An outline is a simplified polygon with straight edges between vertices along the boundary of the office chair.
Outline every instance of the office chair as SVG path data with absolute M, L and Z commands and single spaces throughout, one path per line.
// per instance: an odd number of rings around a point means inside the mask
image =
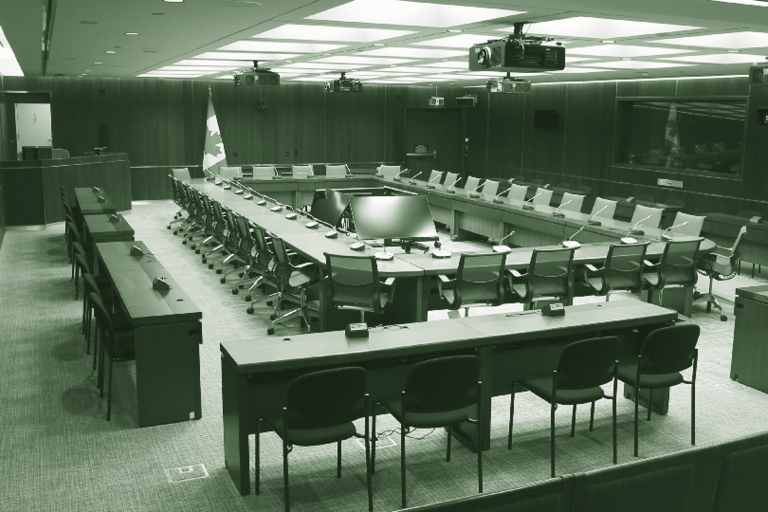
M 555 187 L 555 188 L 570 189 L 570 184 L 567 182 L 559 182 Z
M 326 261 L 326 266 L 328 274 L 326 278 L 329 286 L 329 293 L 333 306 L 339 309 L 356 310 L 360 312 L 360 322 L 365 323 L 365 313 L 383 314 L 386 305 L 393 300 L 395 289 L 395 278 L 391 277 L 381 283 L 378 274 L 377 262 L 374 256 L 353 256 L 324 253 Z
M 571 305 L 573 296 L 570 273 L 575 249 L 571 248 L 554 248 L 552 249 L 534 249 L 527 273 L 521 274 L 514 269 L 508 270 L 508 281 L 509 289 L 519 302 L 523 302 L 525 310 L 534 309 L 533 304 L 538 300 L 560 300 L 566 305 Z
M 104 370 L 105 358 L 109 356 L 109 374 L 107 386 L 108 392 L 107 414 L 106 418 L 109 422 L 111 418 L 113 364 L 114 360 L 125 361 L 134 360 L 133 349 L 133 329 L 129 328 L 116 329 L 112 317 L 97 294 L 91 292 L 90 301 L 93 306 L 98 335 L 101 340 L 99 374 L 101 378 L 97 378 L 102 398 L 104 389 Z
M 209 236 L 195 248 L 195 252 L 201 254 L 201 247 L 208 244 L 214 244 L 214 248 L 202 253 L 202 263 L 207 263 L 209 269 L 214 269 L 214 261 L 208 261 L 211 255 L 224 250 L 228 241 L 230 234 L 228 227 L 228 223 L 221 206 L 217 201 L 209 200 L 206 195 L 203 202 L 206 202 L 207 218 L 211 217 L 210 224 L 207 220 L 208 229 L 206 230 Z
M 72 278 L 74 278 L 74 272 L 75 268 L 73 244 L 78 243 L 82 247 L 83 241 L 79 230 L 73 220 L 66 223 L 68 236 L 67 239 L 69 260 L 71 261 L 72 265 Z
M 567 210 L 576 212 L 580 212 L 582 207 L 585 196 L 568 192 L 564 192 L 561 200 L 561 204 L 560 211 Z
M 598 196 L 595 200 L 590 216 L 594 216 L 597 214 L 596 218 L 599 217 L 613 219 L 617 205 L 617 201 L 610 200 L 599 197 Z M 600 211 L 603 207 L 607 207 L 602 212 Z
M 507 203 L 512 204 L 519 206 L 519 203 L 525 201 L 525 197 L 528 191 L 528 187 L 521 185 L 511 184 L 510 187 L 511 187 L 507 195 Z
M 260 179 L 271 180 L 279 174 L 274 166 L 254 166 L 252 170 L 253 179 Z
M 264 230 L 259 226 L 251 223 L 251 233 L 254 244 L 252 252 L 251 267 L 250 271 L 258 276 L 247 290 L 247 294 L 245 298 L 246 302 L 257 302 L 261 300 L 268 300 L 278 296 L 278 286 L 277 281 L 273 274 L 275 266 L 275 260 Z M 259 286 L 268 286 L 277 291 L 271 294 L 262 296 L 259 300 L 253 301 L 252 294 L 252 290 Z M 247 314 L 253 314 L 255 310 L 252 303 L 247 310 Z
M 311 286 L 313 291 L 317 291 L 317 282 L 315 278 L 316 268 L 313 262 L 306 262 L 294 265 L 290 260 L 285 244 L 281 238 L 273 236 L 271 240 L 275 259 L 272 274 L 278 287 L 278 293 L 274 305 L 274 312 L 271 316 L 272 324 L 266 333 L 274 335 L 275 325 L 296 317 L 300 317 L 306 325 L 308 331 L 311 330 L 310 315 L 319 318 L 319 298 L 308 299 L 307 294 Z M 277 312 L 282 309 L 284 301 L 294 302 L 298 306 L 277 318 Z
M 453 183 L 453 188 L 455 188 L 458 183 L 456 182 L 459 177 L 457 173 L 450 172 L 446 172 L 445 177 L 443 181 L 443 185 L 447 188 L 450 188 Z
M 589 186 L 582 185 L 577 187 L 576 186 L 575 192 L 586 196 L 591 194 L 591 187 Z
M 186 168 L 180 168 L 172 169 L 172 174 L 174 179 L 181 180 L 191 180 L 191 175 L 189 169 L 185 167 Z
M 232 290 L 232 294 L 237 294 L 240 286 L 248 279 L 253 265 L 253 252 L 255 244 L 255 240 L 253 239 L 247 219 L 240 214 L 232 213 L 232 219 L 235 224 L 236 242 L 232 256 L 242 267 L 237 266 L 225 272 L 220 280 L 222 284 L 226 284 L 227 276 L 232 273 L 238 272 L 241 279 L 237 282 Z
M 634 198 L 634 202 L 639 202 L 656 203 L 654 196 L 650 195 L 639 195 Z
M 172 226 L 177 223 L 183 223 L 187 220 L 183 215 L 185 208 L 183 194 L 181 185 L 178 179 L 172 176 L 169 176 L 171 180 L 172 196 L 172 201 L 179 207 L 179 211 L 175 213 L 172 221 L 167 225 L 167 229 L 172 229 Z M 174 230 L 174 234 L 178 233 Z
M 472 176 L 468 176 L 465 182 L 463 187 L 465 191 L 470 192 L 477 188 L 479 186 L 480 182 L 480 178 L 477 178 Z
M 347 174 L 351 174 L 347 165 L 343 164 L 341 165 L 326 165 L 326 177 L 333 178 L 344 178 Z
M 695 388 L 698 352 L 696 345 L 700 332 L 699 326 L 692 323 L 685 323 L 652 331 L 645 339 L 636 361 L 619 365 L 618 379 L 634 388 L 635 411 L 634 418 L 634 456 L 638 457 L 638 422 L 639 394 L 641 389 L 649 389 L 647 421 L 651 421 L 651 409 L 653 390 L 667 388 L 683 383 L 691 385 L 691 444 L 695 446 Z M 685 380 L 680 372 L 692 367 L 692 376 L 690 381 Z
M 435 185 L 440 184 L 441 180 L 436 178 L 438 177 L 436 176 L 442 176 L 442 171 L 434 170 L 432 170 L 427 181 L 433 185 Z M 431 180 L 436 180 L 434 181 Z
M 380 174 L 385 178 L 392 178 L 396 175 L 401 171 L 401 167 L 398 165 L 380 165 L 377 170 L 379 175 Z
M 310 177 L 314 177 L 314 172 L 312 166 L 309 164 L 305 165 L 292 165 L 292 177 L 298 179 L 305 179 Z
M 208 197 L 201 194 L 195 189 L 185 185 L 185 189 L 189 198 L 189 202 L 187 208 L 191 222 L 185 223 L 184 234 L 182 244 L 185 245 L 189 242 L 195 242 L 206 237 L 205 230 L 205 225 L 206 219 L 209 214 L 206 210 L 206 206 L 203 199 Z M 190 248 L 194 248 L 193 244 Z
M 83 276 L 84 289 L 83 300 L 83 330 L 86 340 L 86 354 L 90 354 L 90 349 L 93 313 L 93 305 L 90 300 L 90 296 L 93 292 L 99 297 L 104 305 L 111 311 L 112 306 L 111 302 L 105 300 L 105 296 L 110 298 L 111 292 L 111 285 L 105 283 L 100 285 L 97 281 L 90 273 L 85 273 Z M 94 339 L 94 357 L 93 368 L 96 369 L 96 342 Z
M 638 204 L 636 205 L 630 222 L 631 226 L 635 226 L 638 222 L 649 216 L 651 217 L 642 221 L 638 228 L 639 230 L 643 227 L 652 228 L 658 228 L 663 213 L 663 209 L 650 207 Z
M 643 277 L 649 291 L 658 290 L 658 304 L 663 306 L 663 293 L 666 288 L 673 287 L 694 287 L 697 281 L 697 256 L 702 237 L 691 240 L 673 240 L 667 241 L 660 260 L 657 265 L 645 260 L 646 266 L 654 270 L 649 273 L 644 273 Z M 649 292 L 648 299 L 651 303 L 651 296 Z
M 242 168 L 238 167 L 223 166 L 219 168 L 219 175 L 223 178 L 229 180 L 233 180 L 234 178 L 238 178 L 242 177 Z
M 337 478 L 341 478 L 341 467 L 342 441 L 355 437 L 364 439 L 368 501 L 368 510 L 373 511 L 370 446 L 369 413 L 369 396 L 366 392 L 367 373 L 361 367 L 347 367 L 313 372 L 297 377 L 290 382 L 287 392 L 286 406 L 279 411 L 266 413 L 257 421 L 255 437 L 255 494 L 260 495 L 260 422 L 262 418 L 282 440 L 284 497 L 286 512 L 290 511 L 290 501 L 288 471 L 288 455 L 294 446 L 314 446 L 337 443 Z M 357 432 L 354 421 L 362 416 L 366 419 L 363 435 Z
M 75 281 L 76 301 L 79 297 L 79 285 L 80 277 L 86 274 L 92 274 L 90 267 L 86 259 L 85 255 L 79 252 L 74 253 L 75 268 L 75 274 L 74 279 Z
M 408 373 L 404 389 L 399 396 L 383 398 L 380 402 L 400 424 L 401 468 L 401 488 L 402 508 L 406 508 L 405 438 L 414 428 L 432 428 L 447 427 L 447 442 L 446 461 L 450 462 L 452 433 L 453 426 L 469 421 L 477 426 L 478 493 L 483 491 L 482 465 L 483 429 L 480 372 L 480 359 L 473 355 L 459 355 L 432 359 L 420 362 L 412 366 Z M 373 425 L 372 472 L 375 472 L 376 422 L 376 415 L 373 415 Z
M 617 463 L 616 421 L 618 352 L 618 336 L 608 336 L 587 339 L 568 344 L 560 355 L 556 369 L 549 375 L 537 378 L 513 379 L 512 386 L 508 440 L 508 449 L 511 451 L 516 389 L 518 383 L 550 404 L 550 427 L 551 477 L 555 479 L 555 412 L 559 405 L 572 405 L 571 437 L 575 436 L 577 404 L 591 404 L 589 430 L 593 432 L 595 404 L 597 400 L 605 398 L 612 400 L 613 464 Z M 610 382 L 614 385 L 612 395 L 606 395 L 600 386 Z
M 534 196 L 538 194 L 538 197 L 535 197 L 532 202 L 534 204 L 546 206 L 550 206 L 551 199 L 554 191 L 550 189 L 546 189 L 539 187 L 535 192 Z
M 538 179 L 533 179 L 529 182 L 530 184 L 531 185 L 539 187 L 543 185 L 543 181 L 544 180 L 536 178 Z
M 679 236 L 687 236 L 696 237 L 700 236 L 704 221 L 706 217 L 704 216 L 699 216 L 691 215 L 681 212 L 677 212 L 672 223 L 673 226 L 687 222 L 687 224 L 669 231 L 667 233 L 670 237 Z
M 241 265 L 245 265 L 247 261 L 247 257 L 245 253 L 240 252 L 240 245 L 244 239 L 249 243 L 251 239 L 244 224 L 241 226 L 235 218 L 240 216 L 236 214 L 229 208 L 222 208 L 222 213 L 226 221 L 226 235 L 223 242 L 224 250 L 229 254 L 219 262 L 219 267 L 216 271 L 217 274 L 224 274 L 220 280 L 222 284 L 226 284 L 226 276 L 234 272 L 242 273 Z M 223 266 L 228 263 L 232 263 L 235 267 L 224 272 Z
M 507 253 L 462 253 L 455 278 L 451 279 L 444 275 L 438 275 L 437 280 L 439 295 L 448 303 L 450 311 L 464 308 L 465 316 L 469 316 L 469 308 L 477 306 L 497 306 L 503 303 L 504 297 L 504 264 Z
M 728 248 L 720 246 L 716 246 L 714 253 L 704 254 L 699 256 L 697 264 L 697 269 L 700 274 L 709 277 L 709 288 L 707 293 L 694 292 L 693 301 L 695 302 L 701 299 L 706 299 L 707 303 L 707 313 L 709 313 L 713 304 L 716 309 L 720 311 L 720 321 L 727 321 L 727 316 L 723 313 L 723 309 L 713 292 L 713 284 L 714 280 L 723 281 L 731 279 L 736 275 L 739 266 L 740 252 L 739 250 L 742 239 L 747 232 L 747 226 L 742 226 L 732 247 Z
M 595 295 L 601 296 L 605 294 L 607 303 L 612 293 L 625 292 L 642 294 L 644 282 L 643 276 L 644 262 L 649 242 L 631 244 L 611 244 L 603 268 L 598 268 L 591 264 L 584 265 L 583 282 Z
M 492 180 L 486 180 L 483 185 L 482 189 L 482 193 L 488 198 L 493 199 L 497 195 L 499 186 L 499 182 Z

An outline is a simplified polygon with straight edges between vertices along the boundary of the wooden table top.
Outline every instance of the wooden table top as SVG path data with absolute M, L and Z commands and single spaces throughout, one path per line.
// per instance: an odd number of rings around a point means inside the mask
M 81 215 L 102 214 L 114 213 L 117 211 L 114 204 L 104 190 L 95 187 L 91 188 L 75 188 L 74 190 L 78 207 L 79 207 Z
M 90 238 L 96 239 L 104 237 L 121 236 L 131 236 L 135 234 L 134 230 L 122 215 L 118 214 L 106 214 L 102 215 L 94 214 L 83 217 Z M 113 222 L 112 215 L 116 215 L 117 219 Z

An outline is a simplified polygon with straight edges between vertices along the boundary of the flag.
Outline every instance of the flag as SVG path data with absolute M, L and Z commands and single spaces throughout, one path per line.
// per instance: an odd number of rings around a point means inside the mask
M 671 104 L 665 131 L 665 142 L 670 147 L 666 164 L 666 167 L 671 167 L 673 159 L 679 157 L 679 149 L 680 145 L 678 136 L 677 113 L 675 105 Z
M 219 174 L 219 168 L 223 166 L 227 166 L 226 156 L 223 142 L 219 128 L 212 100 L 212 94 L 209 87 L 209 97 L 207 113 L 206 130 L 203 163 L 203 167 L 204 175 L 209 176 L 209 173 L 215 174 Z

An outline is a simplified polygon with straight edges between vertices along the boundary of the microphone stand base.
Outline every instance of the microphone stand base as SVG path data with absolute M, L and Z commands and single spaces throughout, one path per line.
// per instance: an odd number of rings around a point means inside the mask
M 242 197 L 247 200 L 251 200 L 253 199 L 253 195 L 249 194 L 247 194 Z
M 504 201 L 500 199 L 495 199 L 494 198 L 493 203 L 498 204 L 503 204 Z
M 601 222 L 599 221 L 592 220 L 588 220 L 587 224 L 591 226 L 601 226 Z
M 403 180 L 399 177 L 393 177 L 393 181 L 401 182 Z
M 645 234 L 643 230 L 635 229 L 634 229 L 630 231 L 630 234 L 635 235 L 643 235 Z
M 561 242 L 561 246 L 565 248 L 574 249 L 576 249 L 580 247 L 580 243 L 576 241 L 568 240 Z
M 429 189 L 433 189 L 437 188 L 433 185 L 427 185 L 427 187 L 425 188 Z
M 626 244 L 636 244 L 637 242 L 637 240 L 631 237 L 625 237 L 620 239 L 621 243 Z
M 456 193 L 455 189 L 452 189 L 450 188 L 446 190 L 446 193 L 450 193 L 452 194 Z
M 530 205 L 526 204 L 521 207 L 522 210 L 531 211 L 529 210 L 534 210 L 534 207 Z
M 378 252 L 374 255 L 377 260 L 381 260 L 385 261 L 393 259 L 394 255 L 393 253 L 383 252 Z
M 493 246 L 492 249 L 493 251 L 499 253 L 503 253 L 510 252 L 511 248 L 505 245 L 496 245 L 498 246 Z
M 450 258 L 452 253 L 451 252 L 446 250 L 439 249 L 431 252 L 431 256 L 434 258 Z
M 263 199 L 259 201 L 258 200 L 257 205 L 262 206 L 266 205 L 266 200 L 263 200 Z
M 481 196 L 478 194 L 474 193 L 470 193 L 469 196 L 471 198 L 478 198 Z
M 557 212 L 553 212 L 552 216 L 555 218 L 565 218 L 565 216 L 563 213 Z

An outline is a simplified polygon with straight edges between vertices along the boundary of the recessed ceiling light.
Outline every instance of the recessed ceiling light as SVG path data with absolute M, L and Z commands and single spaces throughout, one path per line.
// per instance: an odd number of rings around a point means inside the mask
M 194 57 L 192 58 L 197 59 L 235 60 L 254 61 L 252 60 L 262 61 L 260 60 L 268 61 L 283 60 L 298 57 L 297 54 L 276 53 L 272 54 L 268 53 L 258 53 L 250 52 L 246 53 L 228 52 L 207 52 Z
M 723 54 L 687 56 L 666 58 L 663 60 L 672 60 L 705 64 L 742 64 L 753 63 L 763 61 L 765 57 L 762 55 L 738 54 L 727 53 Z
M 579 62 L 591 62 L 596 60 L 597 59 L 585 57 L 576 57 L 566 56 L 566 64 L 571 64 Z
M 163 0 L 164 2 L 171 3 L 181 3 L 185 1 L 183 0 Z
M 601 43 L 606 44 L 614 44 L 615 42 L 615 40 L 602 40 Z
M 726 52 L 731 53 L 740 53 L 740 50 L 729 50 Z
M 402 57 L 420 59 L 454 57 L 466 55 L 466 51 L 444 50 L 440 49 L 412 48 L 407 48 L 389 47 L 380 49 L 366 51 L 357 53 L 356 55 L 377 56 Z
M 383 66 L 394 64 L 410 63 L 414 61 L 409 59 L 387 58 L 364 57 L 343 55 L 344 56 L 335 56 L 314 60 L 313 62 L 333 63 L 356 64 L 380 65 Z
M 215 60 L 193 59 L 186 59 L 175 63 L 175 65 L 194 66 L 203 66 L 226 67 L 234 66 L 235 67 L 243 67 L 252 64 L 251 61 L 243 60 L 244 61 L 234 60 Z
M 93 65 L 100 65 L 103 63 L 101 62 L 94 62 Z
M 468 69 L 468 64 L 466 61 L 462 62 L 442 60 L 439 62 L 431 63 L 427 64 L 423 64 L 424 67 L 452 68 L 453 69 Z
M 768 7 L 768 3 L 762 0 L 712 0 L 719 2 L 739 4 L 753 6 L 764 7 Z
M 620 61 L 608 62 L 590 63 L 589 66 L 619 69 L 643 69 L 666 68 L 685 66 L 689 66 L 689 64 L 666 62 L 655 62 L 645 61 L 627 60 L 623 59 Z
M 92 71 L 89 69 L 84 70 L 87 72 L 88 72 Z
M 383 43 L 374 43 L 373 47 L 374 46 L 379 47 L 383 47 L 387 45 Z
M 698 29 L 703 27 L 666 24 L 602 18 L 588 17 L 574 17 L 565 19 L 535 23 L 531 24 L 528 33 L 554 36 L 585 37 L 597 39 L 611 39 L 688 30 Z M 512 32 L 512 27 L 504 29 L 495 29 L 499 31 Z
M 683 53 L 689 53 L 691 50 L 649 47 L 615 44 L 617 45 L 593 46 L 569 49 L 569 53 L 573 54 L 594 56 L 611 57 L 642 57 Z
M 451 33 L 461 33 L 464 31 L 461 29 L 448 29 L 448 32 Z
M 565 74 L 572 73 L 584 73 L 603 72 L 610 71 L 605 69 L 584 68 L 576 67 L 570 67 L 566 66 L 565 69 L 558 71 L 551 71 L 546 73 L 561 73 Z
M 333 67 L 326 63 L 301 62 L 293 64 L 284 67 L 300 67 L 306 69 L 318 69 L 322 70 L 331 69 Z M 360 67 L 368 67 L 366 66 L 360 66 L 359 64 L 355 64 L 355 66 Z
M 652 42 L 659 43 L 688 46 L 731 49 L 760 48 L 768 46 L 768 33 L 744 31 L 746 32 L 738 32 L 687 37 L 660 40 Z
M 126 32 L 125 35 L 134 36 L 139 35 L 139 33 L 137 32 Z
M 620 60 L 626 61 L 630 61 L 633 59 L 629 57 L 624 57 Z
M 300 43 L 257 41 L 252 41 L 239 41 L 222 47 L 218 50 L 225 51 L 240 51 L 263 52 L 282 52 L 305 53 L 320 53 L 345 48 L 345 45 Z
M 259 34 L 253 38 L 325 41 L 371 42 L 413 34 L 413 31 L 385 29 L 361 28 L 329 26 L 287 24 Z
M 468 34 L 462 34 L 460 35 L 452 36 L 412 43 L 413 45 L 452 48 L 460 48 L 467 49 L 476 44 L 484 43 L 489 40 L 488 36 Z
M 221 72 L 230 70 L 239 67 L 237 66 L 230 66 L 223 68 L 216 66 L 186 66 L 173 65 L 169 66 L 165 66 L 158 69 L 161 71 L 184 71 L 188 72 L 193 71 L 203 72 L 204 71 L 217 72 Z
M 106 51 L 105 53 L 110 54 L 116 54 L 116 52 L 114 51 L 108 51 L 110 50 Z
M 453 26 L 479 22 L 521 14 L 523 12 L 507 10 L 426 3 L 397 0 L 355 0 L 308 17 L 307 19 L 392 25 L 421 26 L 426 27 L 445 28 Z

